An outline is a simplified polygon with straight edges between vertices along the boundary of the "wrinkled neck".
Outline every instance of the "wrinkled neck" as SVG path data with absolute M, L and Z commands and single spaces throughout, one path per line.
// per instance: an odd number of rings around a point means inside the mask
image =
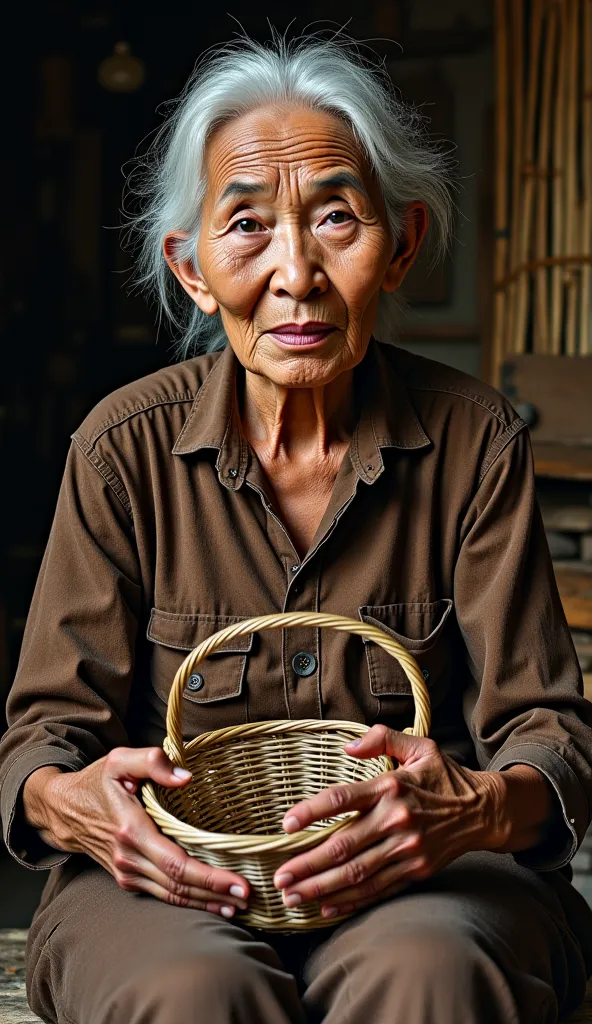
M 340 374 L 333 380 L 319 387 L 291 388 L 282 387 L 262 376 L 246 371 L 239 394 L 242 390 L 242 402 L 239 397 L 242 427 L 246 437 L 256 447 L 264 449 L 270 458 L 284 457 L 289 459 L 324 457 L 334 447 L 348 442 L 351 437 L 356 419 L 355 401 L 353 383 L 354 376 L 353 369 Z

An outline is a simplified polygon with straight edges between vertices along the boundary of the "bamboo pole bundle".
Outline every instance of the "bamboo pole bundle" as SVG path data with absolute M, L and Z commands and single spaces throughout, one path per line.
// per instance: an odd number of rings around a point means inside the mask
M 565 218 L 565 253 L 576 253 L 579 248 L 580 233 L 577 215 L 578 196 L 578 84 L 580 35 L 579 30 L 580 0 L 569 0 L 567 14 L 566 109 L 566 152 L 564 186 L 565 190 L 564 206 Z M 577 319 L 577 295 L 580 277 L 580 268 L 573 264 L 565 273 L 564 279 L 566 291 L 566 351 L 568 355 L 576 355 Z
M 495 240 L 494 269 L 495 280 L 500 282 L 507 272 L 509 237 L 508 210 L 508 166 L 509 156 L 508 107 L 508 21 L 506 0 L 496 0 L 495 10 L 496 60 L 496 96 L 495 117 L 496 139 L 495 162 L 495 201 L 494 218 Z M 505 336 L 506 319 L 505 315 L 506 299 L 505 290 L 497 289 L 494 298 L 494 316 L 492 368 L 493 378 L 497 382 L 509 339 Z
M 497 139 L 495 219 L 496 240 L 495 273 L 494 381 L 499 382 L 499 369 L 506 354 L 526 352 L 577 355 L 592 352 L 592 0 L 496 0 L 496 65 L 497 87 L 496 120 Z
M 565 123 L 566 78 L 567 70 L 566 64 L 568 31 L 568 19 L 567 4 L 572 0 L 560 0 L 560 42 L 554 115 L 553 166 L 554 174 L 552 192 L 552 255 L 557 257 L 565 254 L 564 236 L 565 222 L 562 198 L 564 193 Z M 564 269 L 559 263 L 552 268 L 551 297 L 551 350 L 553 354 L 560 354 L 563 313 L 563 287 Z
M 582 87 L 582 211 L 581 222 L 582 234 L 580 251 L 589 258 L 592 254 L 592 0 L 584 0 L 583 20 Z M 580 293 L 580 355 L 592 354 L 592 264 L 582 266 L 582 283 Z
M 548 17 L 545 23 L 546 32 L 542 71 L 541 103 L 537 155 L 537 198 L 534 253 L 536 261 L 544 260 L 548 252 L 549 189 L 552 91 L 556 61 L 556 47 L 558 12 L 556 3 L 551 3 L 548 8 Z M 539 265 L 535 273 L 533 340 L 534 351 L 545 353 L 549 351 L 549 307 L 548 272 L 546 267 Z
M 511 0 L 510 8 L 511 48 L 511 67 L 513 88 L 511 105 L 512 125 L 512 168 L 509 267 L 510 273 L 516 269 L 519 263 L 520 194 L 522 181 L 523 154 L 524 106 L 524 0 Z M 506 311 L 506 343 L 513 351 L 515 344 L 517 282 L 513 279 L 508 287 Z
M 521 154 L 521 181 L 520 200 L 517 219 L 517 265 L 521 266 L 527 262 L 530 256 L 532 215 L 537 182 L 536 169 L 534 165 L 535 131 L 539 82 L 540 49 L 542 30 L 542 0 L 532 0 L 531 10 L 530 43 L 526 112 L 524 124 L 524 148 Z M 520 353 L 525 352 L 526 342 L 527 312 L 530 280 L 524 272 L 518 280 L 516 290 L 516 305 L 513 332 L 514 351 Z

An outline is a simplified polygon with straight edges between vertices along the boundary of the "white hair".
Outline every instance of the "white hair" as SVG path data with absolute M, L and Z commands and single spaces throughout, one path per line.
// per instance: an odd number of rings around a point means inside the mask
M 204 153 L 213 130 L 257 107 L 276 102 L 327 111 L 347 123 L 370 164 L 381 187 L 393 240 L 398 238 L 403 208 L 411 201 L 423 201 L 427 207 L 437 255 L 446 252 L 454 208 L 450 190 L 450 158 L 440 145 L 426 140 L 423 116 L 400 100 L 385 68 L 363 56 L 354 40 L 339 33 L 328 39 L 316 34 L 288 41 L 275 31 L 266 45 L 244 38 L 212 48 L 203 56 L 144 157 L 138 160 L 127 182 L 127 194 L 140 201 L 140 211 L 128 217 L 128 226 L 139 243 L 137 282 L 156 297 L 160 313 L 168 317 L 177 335 L 176 346 L 180 358 L 225 347 L 227 340 L 219 313 L 208 317 L 181 290 L 165 260 L 163 249 L 164 237 L 173 230 L 186 233 L 188 238 L 177 246 L 178 260 L 192 260 L 197 269 L 197 246 L 206 186 Z M 394 340 L 398 302 L 396 294 L 381 292 L 375 334 L 386 341 Z

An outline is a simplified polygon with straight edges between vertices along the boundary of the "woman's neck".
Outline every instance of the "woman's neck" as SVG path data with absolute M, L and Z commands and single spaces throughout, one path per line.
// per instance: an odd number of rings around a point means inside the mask
M 287 388 L 276 385 L 268 379 L 248 371 L 244 373 L 240 414 L 243 431 L 246 437 L 255 448 L 265 451 L 268 459 L 285 459 L 297 461 L 317 457 L 322 459 L 334 448 L 349 443 L 356 421 L 353 381 L 354 371 L 350 370 L 342 373 L 326 385 L 314 388 Z

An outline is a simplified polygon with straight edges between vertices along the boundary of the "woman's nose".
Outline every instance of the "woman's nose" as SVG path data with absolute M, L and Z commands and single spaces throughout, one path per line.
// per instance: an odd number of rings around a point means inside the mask
M 295 227 L 292 231 L 286 232 L 283 237 L 278 238 L 277 243 L 274 247 L 275 265 L 270 281 L 270 289 L 277 296 L 287 295 L 298 300 L 303 300 L 312 295 L 324 293 L 328 287 L 328 279 L 317 258 L 313 246 L 304 236 L 303 232 Z

